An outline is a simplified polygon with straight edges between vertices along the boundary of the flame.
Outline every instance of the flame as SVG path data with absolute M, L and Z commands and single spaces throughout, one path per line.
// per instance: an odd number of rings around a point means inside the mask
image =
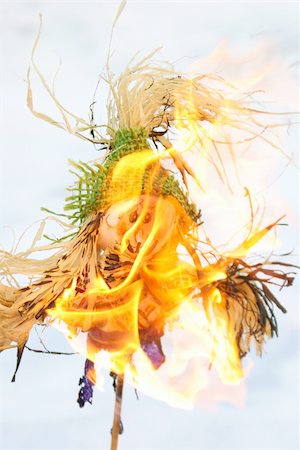
M 234 96 L 225 96 L 219 115 L 207 115 L 203 122 L 199 121 L 198 109 L 193 97 L 193 80 L 185 104 L 178 103 L 175 116 L 175 126 L 178 133 L 177 143 L 158 154 L 147 148 L 122 157 L 110 174 L 110 207 L 105 211 L 98 235 L 99 260 L 104 260 L 110 253 L 117 252 L 116 272 L 120 277 L 107 278 L 99 272 L 82 294 L 77 289 L 77 279 L 66 289 L 47 313 L 51 320 L 65 323 L 74 346 L 89 359 L 117 374 L 126 374 L 126 379 L 139 390 L 175 406 L 189 408 L 200 402 L 204 392 L 212 392 L 216 387 L 211 385 L 211 379 L 218 379 L 219 386 L 243 390 L 244 373 L 237 343 L 237 332 L 229 318 L 223 293 L 217 286 L 219 282 L 227 280 L 229 267 L 236 259 L 244 258 L 267 234 L 279 221 L 253 230 L 253 216 L 245 225 L 245 198 L 241 197 L 231 224 L 233 231 L 240 229 L 249 235 L 231 251 L 214 249 L 217 260 L 213 262 L 199 250 L 201 232 L 178 201 L 170 195 L 156 195 L 144 185 L 146 172 L 152 186 L 162 160 L 173 159 L 180 171 L 189 175 L 187 186 L 192 199 L 203 199 L 204 204 L 213 206 L 223 224 L 222 210 L 227 194 L 222 195 L 217 187 L 221 179 L 225 184 L 237 174 L 234 157 L 231 152 L 232 167 L 227 169 L 215 143 L 221 136 L 230 153 L 233 136 L 227 134 L 227 126 L 237 122 L 230 112 L 237 104 Z M 211 167 L 217 165 L 212 159 L 212 148 L 219 163 L 219 180 L 211 176 Z M 80 344 L 83 335 L 87 337 L 85 345 Z M 257 83 L 261 78 L 254 76 L 252 82 Z M 244 128 L 237 126 L 237 135 Z M 222 230 L 229 235 L 225 225 Z M 184 158 L 187 154 L 189 166 Z M 237 105 L 235 113 L 240 114 Z
M 202 391 L 209 389 L 211 373 L 215 373 L 220 385 L 242 388 L 243 372 L 236 341 L 236 335 L 229 322 L 221 293 L 213 284 L 227 278 L 226 263 L 221 261 L 215 264 L 208 264 L 200 268 L 195 265 L 186 248 L 181 236 L 195 231 L 190 218 L 174 198 L 144 195 L 114 204 L 106 213 L 102 225 L 104 234 L 108 223 L 115 229 L 120 241 L 120 257 L 128 252 L 128 246 L 140 248 L 127 268 L 126 276 L 122 281 L 109 284 L 99 273 L 84 293 L 78 293 L 76 289 L 77 282 L 76 278 L 57 300 L 54 308 L 48 309 L 47 313 L 51 320 L 58 320 L 66 324 L 71 342 L 89 359 L 117 374 L 126 374 L 126 379 L 139 390 L 181 408 L 190 408 L 199 402 Z M 267 231 L 263 232 L 242 246 L 246 250 Z M 133 224 L 128 219 L 135 210 L 139 210 L 139 216 Z M 157 354 L 160 339 L 166 354 Z M 81 345 L 82 334 L 87 334 L 86 346 Z M 152 361 L 147 344 L 156 354 Z M 145 224 L 144 219 L 149 214 L 152 220 Z M 181 342 L 184 335 L 189 337 L 187 341 Z M 234 255 L 241 254 L 242 250 L 237 250 Z M 130 227 L 124 232 L 125 223 Z M 109 249 L 111 242 L 105 242 Z

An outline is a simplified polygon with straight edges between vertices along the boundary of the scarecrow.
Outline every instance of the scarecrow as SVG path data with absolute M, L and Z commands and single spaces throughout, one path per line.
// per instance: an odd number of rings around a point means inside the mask
M 35 64 L 34 56 L 38 38 L 32 56 L 32 65 L 61 114 L 63 121 L 55 120 L 35 110 L 29 72 L 28 77 L 28 105 L 33 114 L 86 140 L 102 146 L 104 157 L 91 162 L 71 162 L 75 180 L 66 199 L 64 218 L 69 221 L 70 232 L 48 245 L 37 247 L 38 236 L 30 249 L 15 254 L 0 250 L 0 350 L 17 347 L 17 370 L 32 328 L 39 324 L 51 324 L 57 319 L 66 325 L 70 336 L 85 335 L 87 344 L 85 370 L 80 382 L 78 402 L 81 407 L 87 402 L 92 402 L 93 387 L 96 382 L 95 359 L 101 350 L 110 353 L 111 371 L 117 381 L 120 397 L 126 366 L 135 370 L 134 354 L 141 350 L 154 371 L 160 369 L 166 358 L 162 342 L 166 327 L 180 319 L 180 306 L 186 302 L 202 303 L 207 321 L 223 328 L 217 337 L 212 330 L 212 339 L 221 338 L 230 343 L 231 358 L 228 352 L 227 364 L 241 372 L 241 360 L 249 351 L 252 344 L 260 354 L 266 339 L 277 335 L 277 325 L 273 308 L 287 312 L 270 290 L 270 284 L 291 285 L 294 278 L 286 271 L 288 264 L 279 261 L 263 260 L 250 263 L 246 257 L 252 246 L 266 235 L 278 222 L 253 231 L 235 250 L 221 255 L 211 244 L 209 251 L 202 245 L 198 233 L 202 226 L 201 201 L 201 174 L 195 172 L 189 161 L 189 152 L 176 150 L 176 140 L 181 133 L 188 137 L 188 149 L 201 148 L 208 139 L 215 150 L 209 157 L 217 167 L 222 164 L 215 139 L 207 135 L 206 124 L 230 127 L 244 133 L 247 139 L 255 139 L 259 132 L 258 111 L 249 107 L 244 96 L 233 88 L 230 96 L 224 94 L 225 82 L 218 77 L 204 74 L 191 77 L 178 73 L 168 64 L 159 65 L 152 61 L 152 54 L 138 63 L 127 67 L 119 77 L 115 77 L 108 68 L 104 78 L 110 88 L 107 106 L 107 125 L 98 126 L 93 115 L 86 121 L 67 111 L 58 101 Z M 190 179 L 199 187 L 199 195 L 196 204 L 191 199 L 189 189 Z M 38 250 L 50 251 L 50 255 L 42 259 L 31 256 Z M 20 274 L 28 277 L 28 284 L 18 286 L 16 278 Z M 75 119 L 75 127 L 71 126 L 70 119 Z

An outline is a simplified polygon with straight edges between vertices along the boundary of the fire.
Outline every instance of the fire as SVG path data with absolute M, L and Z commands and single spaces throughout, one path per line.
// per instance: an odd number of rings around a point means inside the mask
M 184 408 L 193 406 L 199 393 L 208 388 L 210 372 L 214 372 L 222 384 L 229 386 L 237 386 L 243 381 L 243 371 L 237 341 L 237 332 L 231 322 L 219 282 L 225 287 L 228 277 L 228 270 L 237 258 L 244 257 L 255 243 L 265 236 L 271 227 L 263 229 L 232 251 L 214 263 L 207 263 L 197 248 L 198 229 L 182 206 L 171 196 L 157 196 L 150 193 L 140 194 L 145 172 L 148 167 L 148 176 L 153 179 L 160 159 L 147 150 L 143 150 L 135 157 L 123 157 L 111 175 L 111 205 L 104 213 L 97 235 L 97 249 L 101 271 L 112 270 L 106 279 L 99 270 L 86 290 L 80 292 L 76 278 L 55 302 L 55 307 L 47 309 L 47 314 L 52 321 L 59 320 L 67 325 L 73 345 L 84 353 L 85 357 L 120 375 L 126 373 L 126 379 L 143 392 Z M 190 337 L 184 346 L 179 344 L 182 333 Z M 84 349 L 79 342 L 83 334 L 88 337 Z M 134 177 L 126 178 L 126 173 L 133 173 Z M 166 351 L 162 345 L 167 339 Z
M 51 95 L 63 117 L 64 123 L 33 110 L 32 91 L 28 73 L 28 106 L 35 115 L 80 137 L 105 146 L 108 151 L 101 162 L 73 163 L 78 177 L 65 206 L 73 225 L 79 226 L 75 236 L 62 245 L 62 251 L 47 264 L 40 279 L 20 295 L 17 313 L 30 312 L 22 336 L 27 336 L 33 323 L 41 317 L 53 324 L 64 324 L 72 343 L 88 360 L 85 376 L 95 384 L 94 363 L 99 373 L 104 368 L 127 379 L 134 386 L 147 394 L 176 406 L 189 408 L 210 397 L 229 398 L 229 392 L 242 392 L 245 373 L 242 360 L 253 344 L 260 354 L 266 338 L 278 332 L 272 305 L 286 312 L 269 289 L 268 284 L 291 285 L 293 278 L 268 259 L 247 259 L 249 254 L 266 240 L 280 220 L 259 215 L 253 195 L 263 189 L 262 172 L 257 171 L 262 144 L 272 150 L 281 148 L 267 134 L 266 113 L 253 108 L 251 83 L 257 87 L 264 77 L 253 73 L 242 83 L 247 93 L 235 87 L 236 79 L 227 81 L 209 71 L 203 75 L 178 75 L 168 66 L 160 69 L 147 58 L 128 68 L 117 79 L 108 68 L 105 78 L 109 86 L 107 135 L 102 136 L 102 127 L 71 114 Z M 80 407 L 90 399 L 90 385 L 79 392 Z M 39 36 L 33 49 L 32 64 L 43 86 L 48 86 L 33 60 Z M 252 143 L 259 139 L 259 150 L 252 152 Z M 224 49 L 216 52 L 212 59 L 223 53 Z

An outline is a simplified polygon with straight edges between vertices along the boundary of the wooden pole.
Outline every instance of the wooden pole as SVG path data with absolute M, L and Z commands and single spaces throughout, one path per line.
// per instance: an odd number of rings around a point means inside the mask
M 121 415 L 122 399 L 123 390 L 124 376 L 122 375 L 118 375 L 117 378 L 116 387 L 115 406 L 114 413 L 113 426 L 111 432 L 112 436 L 111 443 L 111 450 L 117 450 L 118 444 L 118 438 L 122 431 Z

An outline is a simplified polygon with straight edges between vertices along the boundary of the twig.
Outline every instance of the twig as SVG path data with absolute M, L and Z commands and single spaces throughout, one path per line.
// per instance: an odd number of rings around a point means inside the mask
M 122 375 L 118 375 L 117 378 L 115 402 L 113 425 L 111 432 L 112 436 L 111 443 L 111 450 L 117 450 L 118 442 L 118 438 L 119 434 L 121 434 L 123 430 L 123 426 L 121 420 L 121 416 L 122 398 L 123 390 L 124 376 Z
M 45 345 L 41 337 L 38 332 L 36 326 L 34 329 L 36 334 L 37 334 L 39 341 L 42 346 L 46 352 L 49 352 L 48 348 Z M 44 328 L 43 332 L 45 330 Z
M 52 351 L 46 350 L 34 349 L 26 345 L 25 348 L 30 351 L 38 353 L 43 353 L 55 355 L 74 355 L 79 353 L 77 352 L 64 352 Z

